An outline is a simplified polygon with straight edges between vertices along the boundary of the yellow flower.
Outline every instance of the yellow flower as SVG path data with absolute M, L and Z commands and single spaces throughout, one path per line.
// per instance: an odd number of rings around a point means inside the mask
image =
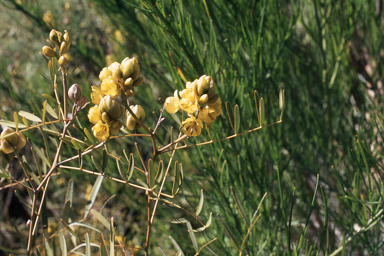
M 180 101 L 180 105 L 181 109 L 185 111 L 190 114 L 194 113 L 198 108 L 197 104 L 198 98 L 196 92 L 197 80 L 193 81 L 195 82 L 187 82 L 186 85 L 186 89 L 182 90 L 180 93 L 181 98 L 183 98 Z
M 92 130 L 95 137 L 98 138 L 99 141 L 104 141 L 108 138 L 109 134 L 109 128 L 108 124 L 103 123 L 100 119 L 93 127 Z
M 112 75 L 112 71 L 111 71 L 106 67 L 104 67 L 100 73 L 99 75 L 99 79 L 102 81 L 106 78 L 110 77 Z
M 130 107 L 132 111 L 136 116 L 136 117 L 142 121 L 144 120 L 145 116 L 145 112 L 143 108 L 139 105 L 132 106 L 132 104 Z M 126 125 L 129 130 L 133 131 L 137 124 L 137 123 L 136 119 L 132 116 L 128 110 L 126 112 L 127 122 L 126 120 Z
M 198 119 L 199 119 L 209 125 L 220 115 L 221 111 L 221 103 L 222 103 L 220 99 L 219 99 L 215 102 L 210 104 L 209 102 L 204 108 L 202 108 L 199 112 Z
M 180 101 L 178 96 L 178 92 L 177 89 L 174 93 L 174 97 L 169 97 L 165 100 L 164 107 L 165 105 L 165 110 L 169 113 L 176 113 L 180 108 Z
M 113 98 L 117 97 L 115 96 L 120 96 L 121 94 L 120 86 L 110 77 L 103 80 L 100 87 L 103 94 L 105 95 L 109 95 Z
M 91 94 L 92 103 L 96 104 L 94 105 L 98 105 L 100 104 L 100 100 L 106 95 L 101 91 L 100 87 L 95 86 L 91 86 L 93 92 Z
M 183 127 L 182 129 L 187 136 L 196 136 L 200 135 L 201 131 L 203 127 L 203 124 L 201 120 L 197 119 L 193 116 L 191 116 L 188 118 L 182 123 Z
M 94 124 L 97 124 L 101 119 L 101 115 L 99 111 L 98 107 L 97 105 L 89 109 L 88 116 L 90 122 Z

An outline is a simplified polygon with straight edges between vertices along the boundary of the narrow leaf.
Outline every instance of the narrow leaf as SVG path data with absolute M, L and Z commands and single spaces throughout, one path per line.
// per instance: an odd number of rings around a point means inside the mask
M 42 122 L 45 122 L 46 109 L 47 101 L 44 101 L 43 104 L 43 109 L 42 118 Z
M 91 256 L 91 251 L 89 237 L 88 233 L 86 233 L 86 256 Z
M 240 113 L 239 106 L 236 104 L 234 108 L 234 121 L 235 133 L 236 135 L 239 131 L 240 123 Z
M 32 210 L 31 207 L 21 195 L 19 192 L 20 191 L 15 190 L 14 191 L 16 195 L 20 200 L 23 204 L 24 204 L 31 210 Z
M 32 143 L 32 148 L 35 153 L 37 153 L 37 154 L 47 166 L 51 167 L 51 165 L 47 158 L 46 157 L 44 153 L 36 144 Z
M 17 113 L 21 116 L 27 119 L 28 120 L 35 122 L 42 122 L 42 120 L 37 116 L 31 113 L 24 111 L 21 110 Z
M 16 126 L 15 122 L 7 120 L 5 120 L 1 119 L 0 122 L 0 124 L 11 128 L 16 128 Z M 26 126 L 24 124 L 18 123 L 18 127 L 19 129 L 26 128 Z M 8 134 L 7 137 L 12 135 L 10 134 Z M 1 139 L 5 137 L 0 137 L 0 139 Z
M 176 160 L 174 170 L 174 178 L 172 190 L 172 196 L 176 195 L 178 192 L 180 188 L 179 186 L 180 174 L 180 168 L 178 168 L 178 163 Z
M 129 159 L 127 159 L 129 163 L 128 167 L 127 180 L 130 180 L 133 174 L 134 168 L 134 163 L 135 165 L 133 154 L 132 152 L 129 157 Z
M 170 236 L 169 237 L 169 238 L 176 249 L 180 254 L 180 255 L 184 256 L 184 254 L 181 249 L 180 247 L 174 239 Z
M 102 172 L 104 173 L 108 165 L 108 156 L 107 151 L 105 148 L 103 151 L 103 159 Z
M 184 224 L 188 222 L 188 220 L 184 218 L 180 218 L 178 219 L 173 219 L 169 220 L 170 223 L 175 224 Z
M 96 169 L 100 172 L 101 172 L 101 169 L 99 165 L 95 159 L 95 157 L 93 156 L 91 156 L 92 161 Z
M 164 165 L 162 159 L 159 163 L 158 170 L 156 176 L 156 181 L 157 183 L 161 183 L 162 179 L 163 179 L 164 171 Z
M 158 248 L 158 249 L 162 256 L 166 256 L 162 249 L 159 247 Z
M 101 241 L 100 252 L 101 256 L 108 256 L 106 248 L 104 242 L 103 238 Z
M 232 186 L 230 188 L 234 199 L 240 214 L 241 214 L 241 215 L 243 219 L 246 224 L 247 227 L 249 227 L 249 223 L 246 217 L 246 214 L 236 193 Z
M 18 124 L 19 124 L 18 119 L 19 121 L 18 116 L 16 112 L 14 112 L 14 119 L 16 131 L 17 133 L 19 129 Z
M 22 120 L 23 124 L 27 127 L 29 127 L 29 125 L 27 119 L 23 117 Z
M 92 215 L 102 223 L 106 228 L 110 228 L 110 224 L 107 219 L 103 216 L 97 211 L 93 209 L 90 210 L 92 211 L 90 211 Z
M 233 235 L 231 231 L 221 218 L 218 214 L 217 216 L 218 218 L 221 223 L 226 231 L 226 232 L 238 250 L 240 250 L 240 247 L 237 241 L 235 236 Z
M 211 212 L 208 220 L 205 226 L 207 228 L 211 225 L 212 221 L 212 212 Z
M 110 256 L 114 256 L 115 255 L 114 246 L 114 241 L 115 243 L 114 236 L 114 232 L 113 221 L 113 217 L 111 218 L 110 231 Z
M 192 227 L 190 223 L 191 222 L 187 222 L 187 226 L 189 234 L 190 234 L 191 240 L 193 244 L 195 250 L 197 253 L 199 249 L 198 245 L 194 232 L 192 231 Z
M 86 136 L 93 145 L 95 142 L 95 141 L 92 134 L 85 128 L 84 127 L 84 132 Z
M 80 240 L 72 228 L 65 222 L 61 219 L 60 221 L 62 222 L 65 227 L 71 234 L 71 235 L 79 241 L 80 241 Z
M 261 98 L 260 101 L 260 108 L 259 106 L 260 110 L 260 126 L 262 126 L 264 122 L 265 115 L 264 102 L 263 98 Z
M 66 194 L 65 201 L 69 201 L 70 203 L 70 207 L 72 207 L 73 196 L 74 184 L 73 180 L 71 180 L 73 179 L 69 180 Z
M 67 247 L 65 238 L 62 232 L 61 233 L 61 237 L 58 239 L 61 239 L 62 242 L 60 243 L 62 255 L 68 255 L 67 252 Z
M 56 99 L 55 99 L 51 96 L 47 94 L 43 93 L 42 96 L 56 103 L 57 103 Z
M 46 106 L 46 110 L 50 116 L 51 116 L 56 119 L 58 119 L 58 116 L 56 112 L 51 105 L 47 103 Z M 45 102 L 47 102 L 46 100 Z
M 196 214 L 197 217 L 201 212 L 203 207 L 204 200 L 203 189 L 201 189 L 201 193 L 199 203 L 197 207 Z
M 149 178 L 149 187 L 152 188 L 155 184 L 155 177 L 156 173 L 154 169 L 154 164 L 152 159 L 149 159 L 148 164 L 148 170 L 149 174 L 148 172 Z
M 123 172 L 123 168 L 120 160 L 118 159 L 116 159 L 116 162 L 120 176 L 124 179 L 123 180 L 127 181 L 127 175 L 126 177 L 124 170 Z
M 98 193 L 101 186 L 101 184 L 103 180 L 104 176 L 98 176 L 92 189 L 85 209 L 85 214 L 84 218 L 86 218 L 89 212 L 92 207 Z
M 53 256 L 53 251 L 51 247 L 47 238 L 45 236 L 44 239 L 45 243 L 46 255 L 49 256 Z
M 69 224 L 70 227 L 74 226 L 85 227 L 93 230 L 99 233 L 100 233 L 102 232 L 98 229 L 90 225 L 83 223 L 77 222 L 73 222 Z

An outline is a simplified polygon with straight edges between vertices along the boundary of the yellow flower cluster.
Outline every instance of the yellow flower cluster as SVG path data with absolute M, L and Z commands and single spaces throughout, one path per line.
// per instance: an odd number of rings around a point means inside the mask
M 165 102 L 165 108 L 168 113 L 175 113 L 180 110 L 187 111 L 188 117 L 182 124 L 184 133 L 188 136 L 197 136 L 200 134 L 203 127 L 203 122 L 209 125 L 221 114 L 221 101 L 218 94 L 215 91 L 215 84 L 213 80 L 210 76 L 204 75 L 192 82 L 186 82 L 186 88 L 179 93 L 176 89 L 174 93 L 174 97 L 168 97 Z
M 5 128 L 1 134 L 1 136 L 3 136 L 11 134 L 13 134 L 7 137 L 2 139 L 1 138 L 0 147 L 0 155 L 4 160 L 6 162 L 11 162 L 14 157 L 14 152 L 21 150 L 26 144 L 26 139 L 24 135 L 22 133 L 18 132 L 15 133 L 13 129 L 9 128 Z
M 143 82 L 143 78 L 139 77 L 140 73 L 140 68 L 137 60 L 135 57 L 131 58 L 126 57 L 121 63 L 115 62 L 101 71 L 99 77 L 101 81 L 101 86 L 92 86 L 92 90 L 91 97 L 92 101 L 96 106 L 90 108 L 88 115 L 90 122 L 94 124 L 92 129 L 94 136 L 98 138 L 100 141 L 104 141 L 108 138 L 110 134 L 114 135 L 118 133 L 123 124 L 119 119 L 125 114 L 127 118 L 127 128 L 133 130 L 136 125 L 136 120 L 133 121 L 128 111 L 124 108 L 123 103 L 127 98 L 135 95 L 134 88 L 139 86 Z M 137 117 L 141 120 L 145 118 L 145 113 L 141 106 L 131 106 L 131 108 Z M 139 113 L 136 109 L 140 109 Z

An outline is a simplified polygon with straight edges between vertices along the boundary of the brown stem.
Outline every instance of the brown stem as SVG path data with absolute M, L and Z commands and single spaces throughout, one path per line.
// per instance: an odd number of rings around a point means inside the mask
M 28 244 L 27 247 L 27 256 L 29 256 L 31 252 L 32 241 L 33 235 L 33 226 L 34 221 L 33 221 L 35 209 L 36 203 L 36 193 L 38 192 L 34 192 L 33 197 L 32 207 L 31 212 L 31 216 L 29 224 Z

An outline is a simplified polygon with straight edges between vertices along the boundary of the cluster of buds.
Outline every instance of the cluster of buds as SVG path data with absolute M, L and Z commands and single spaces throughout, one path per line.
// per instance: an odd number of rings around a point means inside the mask
M 137 120 L 131 115 L 129 111 L 124 108 L 123 102 L 129 97 L 133 97 L 135 93 L 134 91 L 134 87 L 138 87 L 143 82 L 143 78 L 139 77 L 140 73 L 140 68 L 137 60 L 135 57 L 131 58 L 126 57 L 121 63 L 115 62 L 101 70 L 99 77 L 101 81 L 101 86 L 92 86 L 91 100 L 96 105 L 90 109 L 88 115 L 90 122 L 94 124 L 93 133 L 100 141 L 105 141 L 110 134 L 116 135 L 124 123 L 118 119 L 124 116 L 127 118 L 127 128 L 130 130 L 137 128 Z M 142 121 L 145 117 L 145 113 L 142 107 L 138 105 L 134 106 L 129 106 L 138 119 Z
M 14 152 L 21 150 L 26 144 L 26 140 L 25 136 L 21 133 L 19 132 L 15 132 L 13 129 L 9 128 L 5 128 L 1 134 L 1 137 L 11 134 L 13 135 L 11 135 L 2 139 L 1 138 L 0 149 L 0 155 L 4 160 L 6 162 L 11 162 L 14 157 Z
M 59 50 L 59 58 L 58 62 L 61 67 L 63 67 L 67 64 L 67 60 L 64 55 L 67 51 L 69 48 L 71 44 L 71 40 L 68 31 L 64 30 L 64 34 L 54 29 L 50 32 L 49 36 L 50 42 L 48 39 L 47 41 L 49 45 L 50 46 L 44 46 L 42 49 L 45 56 L 50 57 L 57 57 L 56 47 L 56 45 Z
M 174 97 L 168 97 L 165 102 L 165 108 L 168 113 L 175 113 L 181 109 L 187 112 L 188 118 L 182 123 L 183 127 L 182 128 L 185 134 L 189 136 L 197 136 L 200 134 L 203 127 L 203 122 L 209 125 L 221 114 L 221 101 L 218 94 L 215 91 L 215 84 L 213 80 L 210 76 L 204 75 L 192 82 L 186 82 L 186 88 L 179 93 L 176 89 L 174 93 Z

